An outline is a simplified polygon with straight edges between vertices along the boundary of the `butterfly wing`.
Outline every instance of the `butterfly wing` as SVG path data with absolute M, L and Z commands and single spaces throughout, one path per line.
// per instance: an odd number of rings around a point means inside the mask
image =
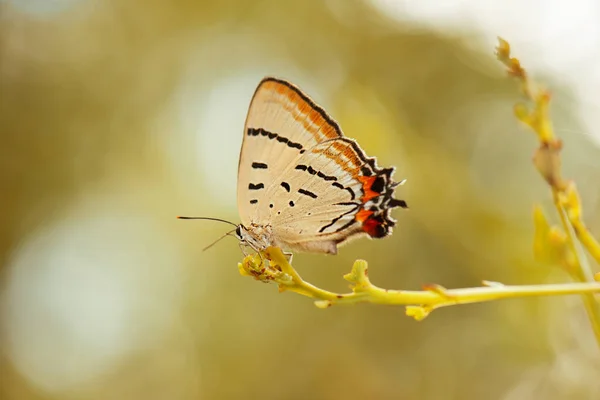
M 292 84 L 273 78 L 265 78 L 259 85 L 252 99 L 246 123 L 238 174 L 238 207 L 243 225 L 271 226 L 272 232 L 272 244 L 293 250 L 336 254 L 338 246 L 351 238 L 363 235 L 377 238 L 387 236 L 396 222 L 389 215 L 392 207 L 407 207 L 404 201 L 392 198 L 397 184 L 392 181 L 393 168 L 379 169 L 374 158 L 369 158 L 354 140 L 344 137 L 337 123 L 319 106 Z
M 397 184 L 392 181 L 393 168 L 382 169 L 377 166 L 374 158 L 367 157 L 357 143 L 351 139 L 342 137 L 321 143 L 309 150 L 297 161 L 287 179 L 294 183 L 287 195 L 290 200 L 286 202 L 287 198 L 275 192 L 268 194 L 274 204 L 273 235 L 281 246 L 296 250 L 336 254 L 338 246 L 350 239 L 364 235 L 376 238 L 384 237 L 390 234 L 396 221 L 390 216 L 391 209 L 398 206 L 406 207 L 406 202 L 392 198 Z
M 252 221 L 265 221 L 271 214 L 269 208 L 263 207 L 266 190 L 277 181 L 282 174 L 309 149 L 324 141 L 339 137 L 339 129 L 336 123 L 330 119 L 326 113 L 296 87 L 288 82 L 269 77 L 262 80 L 258 86 L 251 101 L 247 117 L 238 168 L 238 188 L 237 193 L 238 209 L 242 224 L 247 225 Z

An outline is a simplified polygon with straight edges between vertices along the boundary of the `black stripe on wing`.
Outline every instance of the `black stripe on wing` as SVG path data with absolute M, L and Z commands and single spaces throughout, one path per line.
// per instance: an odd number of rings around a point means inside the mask
M 261 128 L 247 128 L 247 136 L 260 136 L 268 138 L 270 140 L 275 140 L 280 143 L 284 144 L 291 148 L 294 148 L 299 150 L 301 154 L 306 151 L 300 143 L 294 142 L 285 137 L 273 132 L 270 132 Z

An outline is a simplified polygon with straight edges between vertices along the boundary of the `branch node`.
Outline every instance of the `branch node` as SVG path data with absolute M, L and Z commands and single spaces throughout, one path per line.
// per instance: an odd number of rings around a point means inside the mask
M 351 288 L 354 292 L 364 290 L 372 286 L 368 277 L 368 263 L 364 260 L 356 260 L 353 265 L 352 269 L 350 273 L 344 275 L 344 279 L 351 283 Z
M 548 142 L 542 142 L 534 154 L 533 158 L 533 162 L 538 171 L 550 186 L 556 188 L 562 188 L 566 186 L 561 175 L 561 165 L 560 152 L 562 148 L 562 143 L 558 140 L 554 141 Z
M 426 284 L 428 285 L 423 285 L 423 290 L 428 291 L 435 293 L 441 297 L 446 300 L 452 300 L 453 296 L 449 295 L 447 289 L 444 287 L 440 285 L 436 284 Z
M 433 308 L 428 306 L 406 306 L 406 315 L 413 318 L 417 321 L 421 321 L 425 319 L 433 310 Z

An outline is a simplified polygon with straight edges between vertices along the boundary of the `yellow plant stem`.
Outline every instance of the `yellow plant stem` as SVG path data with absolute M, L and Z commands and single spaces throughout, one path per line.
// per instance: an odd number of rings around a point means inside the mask
M 600 244 L 589 231 L 585 225 L 581 217 L 581 205 L 578 193 L 575 186 L 572 182 L 565 190 L 558 190 L 553 187 L 554 201 L 557 208 L 562 207 L 566 218 L 562 217 L 563 226 L 565 223 L 565 218 L 569 221 L 575 234 L 583 246 L 596 262 L 600 264 Z
M 534 156 L 533 161 L 537 169 L 552 189 L 554 203 L 561 220 L 562 228 L 567 237 L 566 244 L 568 251 L 561 261 L 574 280 L 584 283 L 594 281 L 594 275 L 582 247 L 600 264 L 600 244 L 591 234 L 581 219 L 582 212 L 580 199 L 574 182 L 565 181 L 562 177 L 560 152 L 562 148 L 562 142 L 555 136 L 549 114 L 549 107 L 550 97 L 549 93 L 543 90 L 534 91 L 526 73 L 517 58 L 511 57 L 511 50 L 508 42 L 499 37 L 499 44 L 496 49 L 497 58 L 507 67 L 509 75 L 518 79 L 522 91 L 525 96 L 532 104 L 531 110 L 521 102 L 515 106 L 515 113 L 518 119 L 532 129 L 538 138 L 540 144 Z M 584 304 L 598 343 L 600 346 L 600 305 L 592 293 L 583 294 Z
M 581 244 L 575 240 L 573 227 L 568 219 L 567 213 L 560 202 L 558 193 L 554 192 L 555 205 L 559 214 L 563 228 L 567 235 L 568 243 L 575 261 L 573 267 L 569 269 L 574 280 L 582 283 L 593 282 L 595 279 L 585 255 L 581 248 Z M 600 307 L 593 293 L 588 293 L 582 297 L 584 305 L 590 321 L 594 334 L 599 345 L 600 345 Z
M 572 227 L 573 227 L 578 238 L 586 249 L 594 259 L 598 263 L 600 264 L 600 244 L 595 238 L 589 231 L 586 227 L 581 220 L 571 220 Z
M 288 261 L 280 249 L 276 247 L 270 247 L 260 254 L 247 256 L 239 266 L 241 274 L 266 282 L 277 282 L 280 292 L 290 291 L 318 300 L 314 303 L 322 309 L 338 304 L 370 303 L 392 305 L 407 305 L 406 314 L 422 321 L 434 309 L 447 306 L 482 302 L 512 298 L 600 293 L 600 282 L 534 285 L 508 286 L 493 282 L 484 282 L 485 287 L 454 289 L 447 289 L 437 285 L 429 285 L 420 291 L 383 289 L 372 284 L 368 277 L 368 263 L 363 260 L 356 260 L 351 272 L 343 277 L 351 283 L 352 292 L 340 294 L 324 290 L 304 281 Z
M 574 230 L 576 235 L 584 247 L 596 261 L 600 264 L 600 244 L 591 234 L 581 219 L 581 205 L 577 191 L 573 182 L 569 183 L 564 182 L 561 176 L 560 165 L 560 151 L 563 145 L 555 136 L 549 115 L 549 107 L 550 97 L 548 93 L 544 91 L 534 93 L 526 73 L 520 64 L 519 60 L 511 56 L 510 46 L 508 42 L 499 37 L 499 44 L 496 50 L 497 57 L 508 69 L 509 74 L 519 80 L 523 94 L 533 105 L 533 110 L 529 111 L 524 104 L 519 104 L 514 108 L 518 119 L 530 127 L 536 134 L 540 142 L 540 148 L 535 155 L 544 155 L 538 158 L 536 165 L 553 190 L 555 204 L 560 213 L 560 208 L 564 207 L 568 219 Z M 567 223 L 562 214 L 561 216 L 564 227 Z M 591 276 L 591 270 L 584 275 Z

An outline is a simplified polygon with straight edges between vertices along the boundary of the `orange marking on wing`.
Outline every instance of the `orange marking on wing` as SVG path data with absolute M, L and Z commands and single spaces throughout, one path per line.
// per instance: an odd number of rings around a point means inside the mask
M 306 130 L 313 135 L 317 141 L 321 141 L 335 138 L 339 136 L 336 131 L 319 112 L 315 110 L 311 104 L 303 99 L 296 91 L 283 84 L 274 81 L 266 82 L 264 87 L 274 91 L 278 94 L 283 97 L 282 102 L 283 107 L 289 112 L 297 122 L 301 123 Z M 317 139 L 317 135 L 321 136 Z
M 345 171 L 351 174 L 356 177 L 358 176 L 358 170 L 361 163 L 360 159 L 350 144 L 344 143 L 334 142 L 331 147 L 338 151 L 340 153 L 335 153 L 331 158 Z
M 308 103 L 303 100 L 300 96 L 293 92 L 294 97 L 293 101 L 290 97 L 291 101 L 298 105 L 301 113 L 305 114 L 312 123 L 320 127 L 319 133 L 325 137 L 322 139 L 332 139 L 338 136 L 333 128 L 318 111 L 317 111 Z
M 340 153 L 344 153 L 346 150 L 348 146 L 347 144 L 343 142 L 336 141 L 331 144 L 331 147 L 340 152 Z
M 372 214 L 373 216 L 373 212 L 365 209 L 361 209 L 356 215 L 355 218 L 357 221 L 362 223 L 366 221 Z
M 343 170 L 354 177 L 359 174 L 357 168 L 353 166 L 346 162 L 341 158 L 339 153 L 334 153 L 328 150 L 313 150 L 313 153 L 322 154 L 326 157 L 333 161 Z
M 343 155 L 349 159 L 351 163 L 352 164 L 358 169 L 361 164 L 361 160 L 360 159 L 350 144 L 349 146 L 349 143 L 343 153 Z
M 358 177 L 358 165 L 356 165 L 356 160 L 359 160 L 349 144 L 333 142 L 328 148 L 311 150 L 314 154 L 322 154 L 333 161 L 345 171 L 354 177 Z M 352 155 L 348 157 L 348 151 Z M 331 149 L 337 150 L 337 152 L 332 151 Z
M 358 170 L 362 162 L 352 146 L 348 143 L 344 143 L 334 142 L 333 147 L 341 153 L 340 155 L 348 161 L 343 164 L 346 166 L 345 170 L 352 173 L 354 175 L 358 175 Z M 342 159 L 342 157 L 336 156 L 338 159 Z
M 367 201 L 380 195 L 381 194 L 377 192 L 372 190 L 371 188 L 377 177 L 373 176 L 359 176 L 358 179 L 363 185 L 363 190 L 364 194 L 361 198 L 362 203 L 363 202 L 367 202 Z

